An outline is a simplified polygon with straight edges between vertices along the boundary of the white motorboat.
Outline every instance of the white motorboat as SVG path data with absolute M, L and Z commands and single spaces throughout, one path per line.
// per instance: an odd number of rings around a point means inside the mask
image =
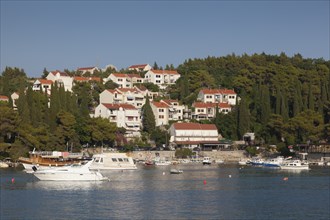
M 249 165 L 251 161 L 248 159 L 243 159 L 241 158 L 238 162 L 238 164 L 242 166 Z
M 52 169 L 42 170 L 38 171 L 34 166 L 35 173 L 34 171 L 33 175 L 40 180 L 55 181 L 97 181 L 108 180 L 108 178 L 104 177 L 103 176 L 100 172 L 94 171 L 90 171 L 89 168 L 92 165 L 90 164 L 94 161 L 90 161 L 83 165 L 73 164 L 69 166 L 65 166 Z
M 308 170 L 309 168 L 309 164 L 306 162 L 304 162 L 300 160 L 290 160 L 286 161 L 280 165 L 281 170 L 282 169 L 289 170 Z
M 279 156 L 275 158 L 270 158 L 264 161 L 263 164 L 264 167 L 280 167 L 281 164 L 285 161 L 284 158 L 285 157 Z
M 264 161 L 263 159 L 257 157 L 253 157 L 250 162 L 250 164 L 255 166 L 259 166 L 263 165 Z
M 212 162 L 210 157 L 204 157 L 202 162 L 204 166 L 205 165 L 210 165 Z
M 173 174 L 179 174 L 183 173 L 183 171 L 179 169 L 174 169 L 174 168 L 170 170 L 170 173 Z
M 99 154 L 93 155 L 92 163 L 90 167 L 91 170 L 133 170 L 137 169 L 137 167 L 134 162 L 132 158 L 132 157 L 127 156 L 126 153 L 101 153 L 103 154 Z
M 154 164 L 157 166 L 166 166 L 171 165 L 171 162 L 167 160 L 159 158 L 160 157 L 156 157 L 154 160 Z

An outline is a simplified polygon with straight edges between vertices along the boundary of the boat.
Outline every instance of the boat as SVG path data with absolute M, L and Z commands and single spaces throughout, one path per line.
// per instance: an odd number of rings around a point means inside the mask
M 10 166 L 8 164 L 2 161 L 0 161 L 0 168 L 7 168 Z
M 309 168 L 309 164 L 307 162 L 299 160 L 290 160 L 286 161 L 280 165 L 280 168 L 286 170 L 308 170 Z
M 212 162 L 210 157 L 204 157 L 202 161 L 203 165 L 210 165 Z
M 116 153 L 110 152 L 112 153 L 107 153 L 97 154 L 93 155 L 92 159 L 92 163 L 90 167 L 91 170 L 133 170 L 137 169 L 137 167 L 134 162 L 133 158 L 126 155 L 128 154 L 124 153 Z
M 155 158 L 154 162 L 156 166 L 166 166 L 171 165 L 171 162 L 163 159 L 161 159 L 158 157 L 156 158 Z
M 58 151 L 36 151 L 34 150 L 29 152 L 29 158 L 21 157 L 18 158 L 19 162 L 24 166 L 26 172 L 29 173 L 33 172 L 32 168 L 35 167 L 39 169 L 37 170 L 45 170 L 51 168 L 55 167 L 54 168 L 63 166 L 67 166 L 73 164 L 78 164 L 82 161 L 83 157 L 83 154 L 81 153 L 62 152 Z
M 284 161 L 284 157 L 280 156 L 279 156 L 275 158 L 270 158 L 264 161 L 262 165 L 265 167 L 272 167 L 279 168 L 280 166 Z
M 73 164 L 69 166 L 65 166 L 52 169 L 40 170 L 38 170 L 35 166 L 34 169 L 33 175 L 40 180 L 47 181 L 99 181 L 108 180 L 108 178 L 103 176 L 100 172 L 96 171 L 91 171 L 89 168 L 91 165 L 93 161 L 88 161 L 86 164 L 82 165 L 77 164 Z
M 243 159 L 241 158 L 238 162 L 239 165 L 243 166 L 251 164 L 251 161 L 248 159 Z
M 253 157 L 250 162 L 251 165 L 256 166 L 262 166 L 264 162 L 264 160 L 260 158 L 256 157 Z
M 173 167 L 170 171 L 171 174 L 182 174 L 183 172 L 183 171 L 179 169 L 174 169 Z

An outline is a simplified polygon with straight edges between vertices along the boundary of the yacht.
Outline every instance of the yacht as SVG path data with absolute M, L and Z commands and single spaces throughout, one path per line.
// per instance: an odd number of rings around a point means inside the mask
M 282 169 L 289 170 L 308 170 L 309 168 L 309 164 L 306 162 L 299 160 L 289 160 L 285 162 L 280 165 L 281 170 Z
M 110 152 L 112 153 L 105 153 L 93 155 L 92 159 L 92 163 L 90 167 L 91 170 L 133 170 L 137 169 L 137 167 L 134 162 L 132 158 L 132 157 L 127 156 L 126 153 L 116 153 Z
M 210 157 L 204 157 L 202 162 L 204 166 L 205 165 L 210 165 L 212 162 Z
M 104 177 L 103 176 L 100 172 L 94 171 L 90 171 L 89 168 L 91 165 L 92 161 L 90 161 L 83 165 L 75 164 L 73 164 L 69 166 L 65 166 L 56 168 L 43 170 L 38 170 L 35 166 L 34 169 L 33 175 L 40 180 L 53 181 L 97 181 L 108 180 L 108 178 Z
M 275 158 L 270 158 L 264 161 L 263 164 L 264 167 L 280 167 L 280 166 L 284 161 L 284 157 L 280 156 L 279 156 Z

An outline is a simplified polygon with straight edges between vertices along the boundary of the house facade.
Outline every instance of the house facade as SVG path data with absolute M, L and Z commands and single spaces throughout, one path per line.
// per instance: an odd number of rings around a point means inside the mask
M 171 85 L 175 84 L 176 81 L 180 78 L 180 74 L 176 71 L 170 70 L 150 70 L 145 74 L 144 81 L 145 82 L 147 82 L 155 84 L 159 86 L 159 88 L 164 89 L 168 86 Z
M 45 79 L 37 79 L 33 84 L 32 90 L 35 91 L 39 91 L 46 92 L 49 96 L 51 92 L 51 88 L 53 81 Z
M 231 106 L 227 103 L 208 103 L 200 102 L 197 102 L 193 103 L 194 112 L 192 114 L 192 118 L 198 120 L 206 120 L 214 118 L 216 115 L 216 110 L 217 106 L 220 113 L 227 114 L 231 111 Z
M 49 73 L 46 78 L 47 80 L 51 80 L 53 82 L 57 82 L 59 85 L 64 87 L 65 91 L 69 91 L 72 92 L 73 78 L 68 75 L 67 73 L 56 70 L 57 71 L 53 71 L 49 72 Z
M 96 107 L 94 117 L 100 117 L 105 118 L 112 122 L 116 123 L 117 127 L 121 127 L 126 129 L 128 134 L 135 134 L 139 133 L 141 126 L 141 119 L 139 110 L 132 105 L 128 104 L 119 104 L 101 103 Z
M 201 89 L 196 100 L 206 103 L 227 103 L 230 105 L 236 105 L 237 95 L 234 90 L 224 89 Z
M 132 74 L 116 73 L 111 73 L 108 78 L 105 79 L 105 83 L 106 82 L 110 80 L 111 80 L 115 83 L 121 88 L 131 88 L 133 87 L 135 83 L 143 83 L 143 79 L 140 75 L 136 74 Z
M 214 124 L 210 124 L 188 123 L 173 123 L 169 129 L 170 141 L 170 146 L 173 148 L 187 148 L 191 149 L 198 148 L 205 150 L 206 149 L 211 149 L 216 148 L 220 145 L 219 138 L 220 137 L 217 128 Z
M 19 93 L 17 92 L 15 92 L 11 94 L 11 97 L 14 111 L 15 110 L 17 110 L 17 101 L 19 97 Z
M 9 98 L 7 96 L 1 95 L 0 96 L 0 102 L 9 102 Z

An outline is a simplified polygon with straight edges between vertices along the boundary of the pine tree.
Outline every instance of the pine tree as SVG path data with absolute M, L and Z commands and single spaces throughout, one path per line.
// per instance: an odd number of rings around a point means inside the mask
M 312 89 L 312 85 L 310 82 L 309 86 L 308 95 L 308 109 L 313 110 L 314 112 L 315 107 L 314 102 L 314 98 Z
M 152 110 L 149 99 L 148 95 L 146 98 L 146 101 L 142 108 L 142 119 L 143 131 L 148 132 L 150 134 L 154 131 L 156 126 L 155 125 L 155 117 Z
M 260 120 L 263 125 L 266 125 L 270 117 L 271 111 L 270 100 L 270 96 L 268 87 L 266 85 L 262 85 L 264 86 L 261 86 L 261 109 Z

